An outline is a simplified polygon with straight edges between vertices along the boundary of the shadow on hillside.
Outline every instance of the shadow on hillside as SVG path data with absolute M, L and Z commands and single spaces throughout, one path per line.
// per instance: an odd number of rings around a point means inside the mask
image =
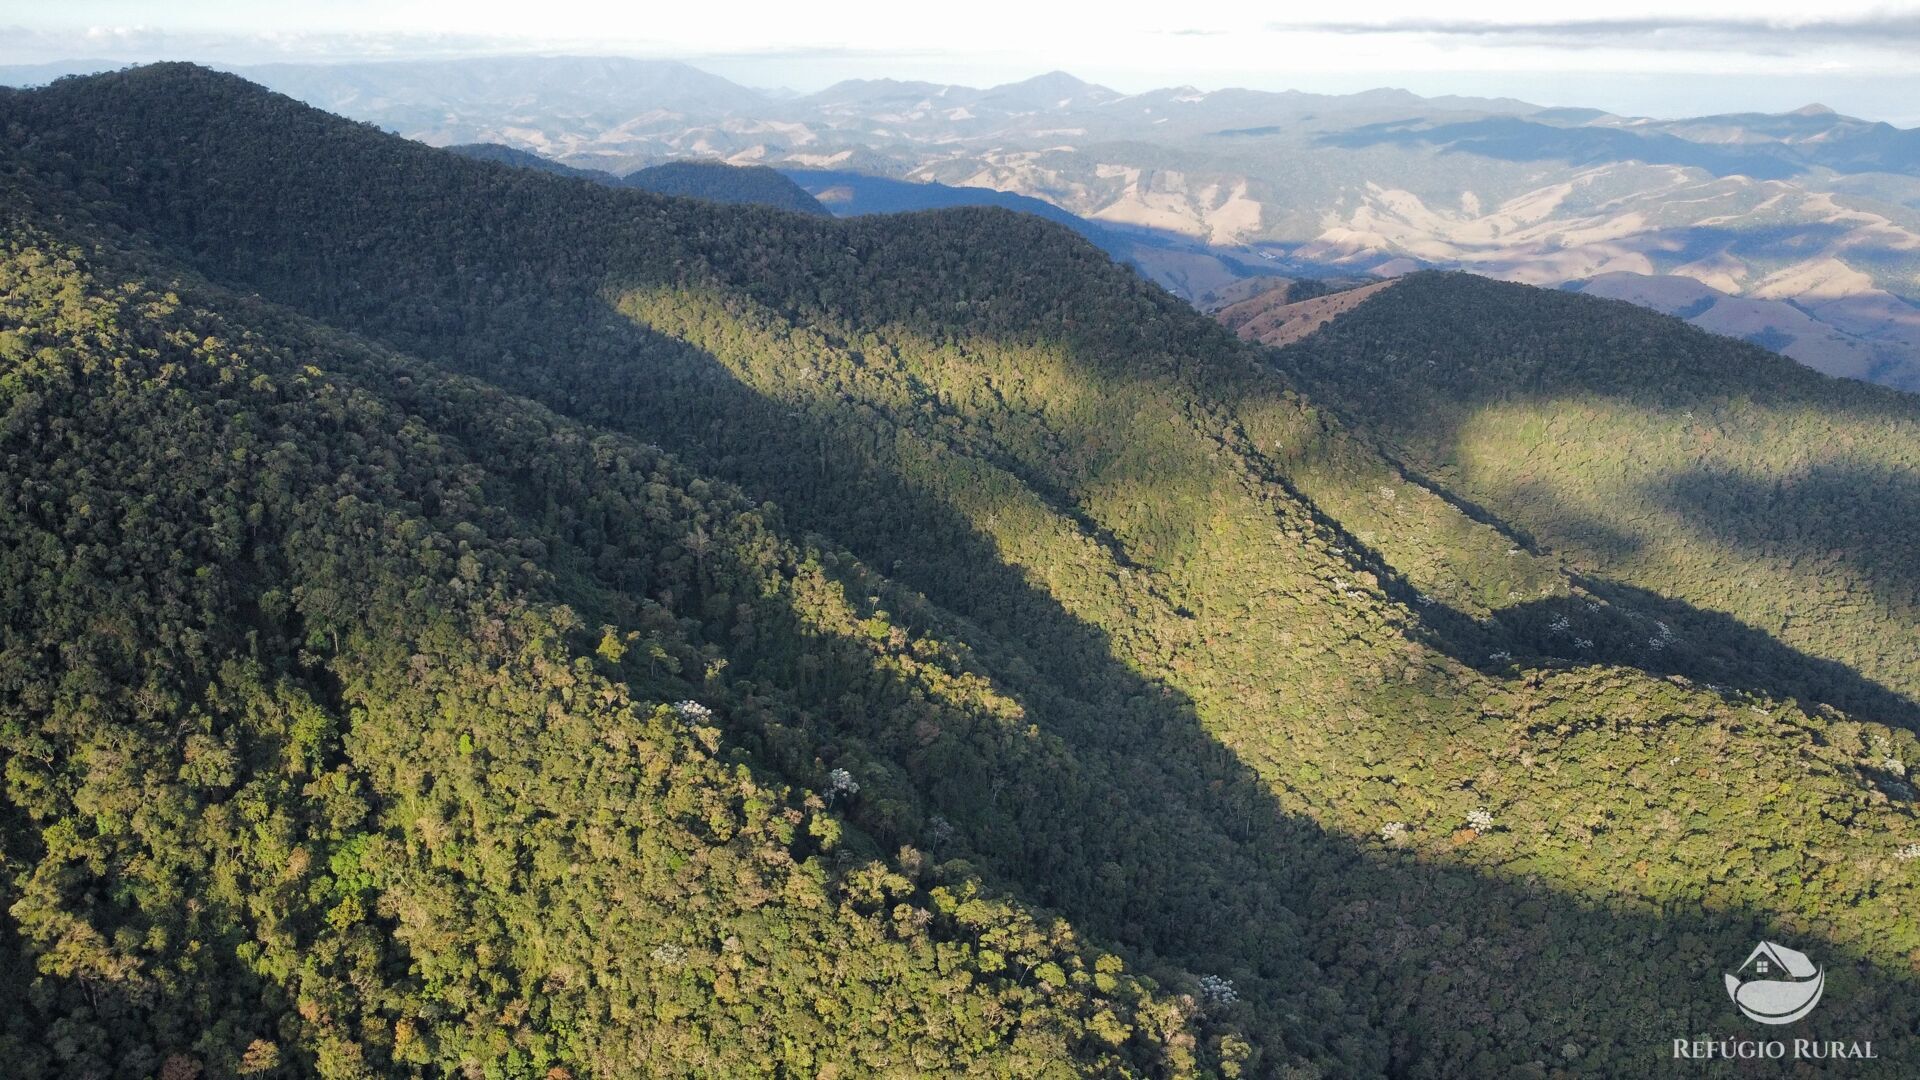
M 247 938 L 230 930 L 208 939 L 206 951 L 185 972 L 143 965 L 110 973 L 86 959 L 75 960 L 69 938 L 66 949 L 27 949 L 18 922 L 5 906 L 0 906 L 0 1068 L 10 1077 L 199 1076 L 191 1048 L 203 1043 L 209 1031 L 252 1031 L 271 1041 L 275 1034 L 267 1017 L 292 1008 L 283 988 L 245 962 Z M 246 918 L 230 911 L 223 913 L 230 923 L 203 917 L 196 928 L 246 926 Z M 4 889 L 0 902 L 13 903 L 19 894 Z M 166 1048 L 179 1048 L 183 1053 L 167 1056 Z M 22 828 L 15 836 L 33 834 Z
M 1429 642 L 1463 662 L 1493 672 L 1507 665 L 1488 663 L 1489 654 L 1505 651 L 1523 668 L 1539 664 L 1605 665 L 1632 668 L 1657 676 L 1677 675 L 1718 690 L 1760 693 L 1780 700 L 1797 699 L 1808 708 L 1824 702 L 1857 717 L 1920 729 L 1920 703 L 1864 677 L 1847 665 L 1806 654 L 1732 617 L 1647 590 L 1584 575 L 1574 581 L 1597 600 L 1592 602 L 1580 597 L 1540 599 L 1496 610 L 1491 618 L 1480 622 L 1452 608 L 1421 613 L 1436 630 Z
M 1845 577 L 1891 608 L 1912 610 L 1920 606 L 1920 538 L 1901 526 L 1920 526 L 1920 475 L 1858 462 L 1824 462 L 1774 479 L 1730 469 L 1698 467 L 1642 487 L 1643 496 L 1682 515 L 1708 539 L 1767 557 L 1811 560 L 1825 573 Z
M 1824 702 L 1857 717 L 1920 729 L 1920 703 L 1867 677 L 1847 665 L 1804 652 L 1732 616 L 1645 589 L 1593 575 L 1572 575 L 1572 582 L 1594 598 L 1556 597 L 1497 607 L 1484 619 L 1426 597 L 1379 553 L 1346 532 L 1337 519 L 1323 516 L 1325 524 L 1340 530 L 1354 558 L 1376 576 L 1386 594 L 1419 615 L 1422 642 L 1484 672 L 1495 674 L 1542 664 L 1608 665 L 1637 669 L 1655 676 L 1676 675 L 1723 690 L 1759 693 L 1781 700 L 1798 699 L 1810 708 Z M 1551 500 L 1559 532 L 1606 554 L 1631 554 L 1641 543 L 1634 535 L 1574 512 L 1553 498 L 1544 484 L 1528 501 Z M 1428 487 L 1477 521 L 1497 528 L 1536 555 L 1548 549 L 1481 506 L 1445 495 L 1446 488 Z M 1429 481 L 1408 471 L 1408 479 L 1427 487 Z
M 1092 938 L 1119 947 L 1144 969 L 1191 993 L 1184 971 L 1233 978 L 1248 1010 L 1286 1041 L 1267 1048 L 1269 1068 L 1293 1053 L 1323 1062 L 1340 1075 L 1515 1074 L 1558 1068 L 1644 1074 L 1686 1033 L 1736 1029 L 1719 977 L 1763 936 L 1806 943 L 1807 933 L 1734 911 L 1703 919 L 1682 902 L 1666 913 L 1617 911 L 1525 883 L 1331 833 L 1282 807 L 1267 784 L 1201 726 L 1185 697 L 1129 668 L 1105 633 L 1067 612 L 942 500 L 889 470 L 870 432 L 824 424 L 757 393 L 709 355 L 611 316 L 592 327 L 618 368 L 550 368 L 516 387 L 585 421 L 654 439 L 691 463 L 777 505 L 791 529 L 818 531 L 965 620 L 913 627 L 966 642 L 1000 686 L 1023 701 L 1039 738 L 1010 738 L 1001 722 L 981 715 L 929 742 L 905 720 L 847 709 L 842 684 L 773 649 L 759 651 L 742 674 L 791 686 L 822 721 L 816 734 L 835 751 L 880 755 L 914 782 L 917 813 L 854 804 L 848 814 L 884 851 L 905 843 L 964 858 L 992 884 L 1059 912 Z M 1895 1039 L 1920 1019 L 1904 980 L 1827 948 L 1832 1002 L 1804 1034 Z M 956 826 L 957 840 L 941 846 L 923 826 L 936 813 Z M 766 762 L 780 759 L 752 730 L 738 733 Z M 884 671 L 842 672 L 841 678 L 894 679 Z M 905 717 L 915 690 L 895 687 Z M 496 368 L 491 377 L 513 386 L 514 373 Z M 856 598 L 865 585 L 840 575 Z
M 1540 480 L 1513 483 L 1504 494 L 1504 498 L 1516 504 L 1525 505 L 1555 522 L 1556 530 L 1562 537 L 1586 551 L 1595 552 L 1607 557 L 1629 557 L 1644 548 L 1645 540 L 1628 529 L 1586 511 L 1558 493 L 1551 484 Z M 1547 550 L 1539 538 L 1511 524 L 1478 504 L 1471 504 L 1486 516 L 1476 519 L 1496 526 L 1503 532 L 1523 540 L 1528 550 L 1539 555 Z M 1429 490 L 1446 490 L 1435 486 Z
M 1430 125 L 1416 120 L 1383 122 L 1318 136 L 1319 146 L 1348 149 L 1388 146 L 1435 149 L 1443 153 L 1461 153 L 1514 162 L 1559 161 L 1580 165 L 1634 161 L 1701 168 L 1719 176 L 1738 174 L 1760 179 L 1786 179 L 1806 171 L 1803 165 L 1759 150 L 1700 143 L 1665 134 L 1648 135 L 1613 128 L 1563 127 L 1538 123 L 1519 117 L 1495 117 L 1449 124 Z
M 1654 540 L 1724 549 L 1802 571 L 1810 568 L 1868 604 L 1910 614 L 1920 609 L 1920 479 L 1894 468 L 1831 461 L 1767 479 L 1716 461 L 1722 425 L 1758 415 L 1775 417 L 1783 440 L 1804 440 L 1811 458 L 1847 453 L 1846 439 L 1872 439 L 1876 423 L 1914 423 L 1913 398 L 1902 393 L 1823 376 L 1751 345 L 1707 335 L 1625 304 L 1449 274 L 1411 276 L 1362 307 L 1369 317 L 1337 320 L 1312 337 L 1269 355 L 1318 402 L 1331 404 L 1356 429 L 1373 433 L 1400 453 L 1455 463 L 1489 451 L 1486 431 L 1470 446 L 1465 434 L 1485 408 L 1533 406 L 1565 416 L 1563 440 L 1614 441 L 1613 453 L 1630 457 L 1676 449 L 1634 447 L 1601 424 L 1591 402 L 1604 400 L 1687 421 L 1686 470 L 1641 482 L 1646 514 L 1625 507 L 1618 522 L 1596 522 L 1547 480 L 1521 478 L 1492 498 L 1475 491 L 1484 520 L 1513 517 L 1539 545 L 1558 546 L 1586 562 L 1628 556 Z M 1614 590 L 1630 608 L 1659 611 L 1682 638 L 1733 642 L 1688 675 L 1720 682 L 1714 671 L 1744 671 L 1742 686 L 1920 727 L 1920 708 L 1912 695 L 1826 657 L 1812 656 L 1720 611 L 1595 579 L 1595 591 Z M 1879 649 L 1893 666 L 1912 662 L 1911 626 L 1898 618 L 1860 625 L 1850 648 Z M 1404 367 L 1352 366 L 1391 335 L 1410 364 Z M 1807 621 L 1831 616 L 1812 595 L 1786 611 L 1789 618 Z M 1834 411 L 1850 421 L 1832 428 L 1798 419 Z M 1674 669 L 1677 654 L 1647 656 L 1649 670 Z M 1760 581 L 1702 581 L 1711 590 L 1744 589 Z M 1868 641 L 1870 625 L 1886 626 L 1885 642 Z M 1660 520 L 1671 514 L 1686 523 L 1678 532 Z M 1539 444 L 1525 452 L 1549 456 L 1553 444 Z
M 847 709 L 836 681 L 795 677 L 788 683 L 823 721 L 823 739 L 859 742 L 911 778 L 923 801 L 914 815 L 855 804 L 850 815 L 883 849 L 907 843 L 966 858 L 991 884 L 1059 912 L 1083 933 L 1122 950 L 1145 970 L 1191 993 L 1184 971 L 1234 979 L 1246 1009 L 1286 1042 L 1266 1047 L 1269 1065 L 1295 1054 L 1326 1063 L 1336 1075 L 1544 1074 L 1556 1066 L 1601 1073 L 1646 1073 L 1687 1033 L 1739 1030 L 1719 980 L 1763 936 L 1806 945 L 1831 969 L 1829 1000 L 1803 1034 L 1893 1040 L 1910 1032 L 1920 1014 L 1906 981 L 1751 912 L 1722 911 L 1709 919 L 1684 900 L 1665 912 L 1617 910 L 1523 882 L 1331 833 L 1283 807 L 1267 784 L 1205 729 L 1184 696 L 1126 666 L 1106 634 L 1062 609 L 946 503 L 891 471 L 872 432 L 825 425 L 748 387 L 714 357 L 606 312 L 574 311 L 550 324 L 551 354 L 569 362 L 530 363 L 474 325 L 459 352 L 415 348 L 587 422 L 657 443 L 702 470 L 777 505 L 791 531 L 818 531 L 967 621 L 956 629 L 1001 686 L 1021 699 L 1041 738 L 1014 738 L 986 717 L 927 746 L 895 719 Z M 912 826 L 939 813 L 960 836 L 947 853 Z M 797 658 L 763 650 L 745 675 L 778 679 Z M 379 335 L 382 319 L 334 317 Z

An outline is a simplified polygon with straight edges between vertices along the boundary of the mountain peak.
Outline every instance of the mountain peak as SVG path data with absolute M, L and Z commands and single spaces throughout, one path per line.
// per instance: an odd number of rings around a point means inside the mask
M 1067 100 L 1091 95 L 1097 98 L 1114 96 L 1114 92 L 1107 88 L 1089 83 L 1065 71 L 1055 70 L 1020 81 L 998 85 L 984 92 L 988 99 L 1003 101 L 1023 100 L 1036 104 L 1048 104 L 1063 103 Z
M 1090 88 L 1090 84 L 1063 70 L 1056 69 L 1027 79 L 1003 85 L 995 89 L 1019 87 L 1073 90 Z
M 58 90 L 64 85 L 66 93 L 111 94 L 140 91 L 131 88 L 159 88 L 159 92 L 182 101 L 230 102 L 245 100 L 266 100 L 280 96 L 276 92 L 236 74 L 189 61 L 161 61 L 122 67 L 90 74 L 72 76 L 49 88 Z
M 1826 116 L 1837 115 L 1835 110 L 1823 104 L 1817 103 L 1811 103 L 1792 111 L 1791 115 L 1804 116 Z

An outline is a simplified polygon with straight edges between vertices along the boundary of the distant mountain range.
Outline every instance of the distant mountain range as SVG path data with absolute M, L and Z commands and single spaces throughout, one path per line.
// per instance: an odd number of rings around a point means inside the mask
M 906 212 L 969 206 L 993 206 L 1031 214 L 1063 224 L 1174 293 L 1204 306 L 1226 301 L 1245 291 L 1284 281 L 1277 266 L 1249 253 L 1218 249 L 1177 232 L 1115 226 L 1075 215 L 1041 198 L 988 188 L 899 179 L 842 170 L 785 168 L 781 171 L 835 214 L 845 216 Z
M 991 189 L 902 180 L 847 171 L 812 169 L 775 170 L 764 166 L 731 165 L 715 159 L 681 159 L 645 167 L 622 176 L 596 169 L 571 166 L 529 151 L 495 143 L 472 143 L 446 148 L 462 156 L 600 183 L 728 203 L 751 203 L 815 215 L 857 216 L 987 205 L 1035 215 L 1068 227 L 1167 289 L 1209 307 L 1230 302 L 1242 294 L 1286 281 L 1273 266 L 1251 258 L 1234 258 L 1178 234 L 1108 227 L 1074 215 L 1040 199 Z
M 1391 88 L 1350 95 L 1173 88 L 1129 95 L 1057 72 L 987 89 L 890 79 L 851 80 L 799 97 L 759 92 L 675 61 L 516 57 L 449 61 L 266 65 L 240 73 L 305 101 L 436 145 L 494 142 L 615 175 L 675 157 L 859 175 L 1032 197 L 1089 222 L 1081 231 L 1182 297 L 1210 306 L 1244 295 L 1262 274 L 1393 274 L 1424 267 L 1457 268 L 1522 282 L 1595 289 L 1680 313 L 1700 304 L 1693 281 L 1745 303 L 1685 314 L 1699 325 L 1770 346 L 1822 370 L 1920 390 L 1920 132 L 1839 115 L 1817 104 L 1786 114 L 1735 114 L 1663 121 L 1501 99 L 1420 96 Z M 75 64 L 0 70 L 0 81 L 26 83 L 103 65 Z M 950 205 L 952 194 L 929 188 L 919 206 Z M 835 206 L 857 213 L 873 192 Z M 1622 274 L 1651 280 L 1622 291 Z

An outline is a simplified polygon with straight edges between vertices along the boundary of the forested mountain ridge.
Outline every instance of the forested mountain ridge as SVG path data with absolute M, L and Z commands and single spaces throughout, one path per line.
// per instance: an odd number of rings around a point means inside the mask
M 680 160 L 651 165 L 628 174 L 621 179 L 623 185 L 662 194 L 701 198 L 721 203 L 762 205 L 814 216 L 828 216 L 829 211 L 810 194 L 786 176 L 768 167 L 735 165 L 715 160 Z
M 1460 275 L 1419 274 L 1364 299 L 1317 332 L 1274 354 L 1274 361 L 1318 400 L 1377 435 L 1431 479 L 1570 557 L 1580 571 L 1714 611 L 1884 688 L 1888 695 L 1850 694 L 1810 677 L 1792 692 L 1912 726 L 1920 723 L 1920 488 L 1920 402 L 1909 395 L 1815 373 L 1756 346 L 1704 333 L 1621 302 L 1596 302 Z M 1673 645 L 1714 635 L 1711 625 L 1678 626 L 1690 616 L 1677 612 Z
M 446 149 L 465 157 L 596 182 L 610 186 L 634 188 L 662 194 L 704 199 L 727 204 L 754 204 L 817 216 L 827 216 L 829 211 L 803 188 L 779 172 L 766 167 L 738 166 L 710 160 L 671 161 L 643 168 L 619 177 L 598 170 L 575 168 L 524 150 L 498 144 L 466 144 Z
M 1390 88 L 1345 95 L 1172 87 L 1126 95 L 1058 73 L 990 89 L 890 79 L 851 80 L 803 98 L 768 96 L 677 64 L 585 57 L 517 57 L 411 63 L 272 65 L 238 72 L 310 103 L 433 144 L 494 140 L 579 165 L 623 171 L 666 157 L 700 157 L 781 168 L 825 168 L 1041 198 L 1104 229 L 1151 240 L 1135 258 L 1169 289 L 1198 302 L 1250 267 L 1311 275 L 1396 274 L 1423 267 L 1460 269 L 1537 284 L 1599 288 L 1783 352 L 1820 370 L 1920 391 L 1920 133 L 1817 109 L 1662 120 L 1499 99 L 1419 96 Z M 47 71 L 0 71 L 0 79 L 46 79 Z
M 437 559 L 401 521 L 325 513 L 340 504 L 323 486 L 300 518 L 302 542 L 341 546 L 357 560 L 393 545 L 428 563 L 385 562 L 410 607 L 369 621 L 336 584 L 361 578 L 350 558 L 308 570 L 298 604 L 348 604 L 299 638 L 295 672 L 340 670 L 338 692 L 472 680 L 490 662 L 410 645 L 467 590 L 437 581 L 468 580 L 454 552 L 494 535 L 498 513 L 528 524 L 505 562 L 564 604 L 582 629 L 533 635 L 562 652 L 496 658 L 502 670 L 581 667 L 590 699 L 675 700 L 683 692 L 713 708 L 704 753 L 779 784 L 835 795 L 831 809 L 805 799 L 788 858 L 833 885 L 862 861 L 813 863 L 800 824 L 861 853 L 894 852 L 884 886 L 910 926 L 928 909 L 926 950 L 969 935 L 944 921 L 920 860 L 966 862 L 938 872 L 1039 909 L 1122 963 L 1090 953 L 1005 967 L 972 952 L 982 995 L 1017 995 L 1036 1029 L 1004 1026 L 1009 1005 L 983 1000 L 946 1046 L 985 1069 L 1281 1074 L 1645 1074 L 1671 1040 L 1725 1022 L 1717 973 L 1770 933 L 1815 948 L 1833 980 L 1818 1021 L 1840 1033 L 1870 1030 L 1892 1061 L 1917 1015 L 1911 994 L 1910 806 L 1885 786 L 1893 764 L 1920 759 L 1910 732 L 1782 702 L 1765 684 L 1712 691 L 1615 662 L 1584 663 L 1503 649 L 1496 612 L 1517 595 L 1584 611 L 1590 602 L 1553 561 L 1418 484 L 1274 376 L 1256 354 L 1064 230 L 989 210 L 837 222 L 667 199 L 475 164 L 333 119 L 230 78 L 174 65 L 0 96 L 16 242 L 35 253 L 75 230 L 105 249 L 123 249 L 153 285 L 236 307 L 228 337 L 297 333 L 290 361 L 397 347 L 405 376 L 370 374 L 359 382 L 400 430 L 457 444 L 476 484 Z M 368 836 L 330 875 L 364 898 L 315 937 L 330 948 L 397 949 L 382 1024 L 363 1024 L 356 1045 L 376 1056 L 398 1042 L 401 1023 L 436 1040 L 427 1064 L 462 1063 L 496 1045 L 482 1015 L 508 1016 L 528 1075 L 549 1063 L 597 1075 L 633 1066 L 668 1073 L 689 1056 L 622 1060 L 580 1058 L 565 1019 L 500 1000 L 477 972 L 435 968 L 380 919 L 474 908 L 478 885 L 463 875 L 421 900 L 399 869 L 452 812 L 498 830 L 493 795 L 458 785 L 438 799 L 438 781 L 387 774 L 394 731 L 423 723 L 345 713 L 340 741 L 366 747 Z M 242 978 L 284 985 L 285 970 L 234 943 L 227 915 L 185 938 L 119 937 L 125 916 L 92 887 L 117 864 L 48 857 L 78 839 L 136 854 L 145 835 L 172 844 L 174 832 L 88 816 L 102 780 L 76 801 L 18 761 L 88 775 L 86 754 L 30 740 L 49 724 L 45 695 L 8 683 L 9 864 L 30 876 L 72 875 L 42 921 L 20 927 L 20 962 L 38 970 L 38 1009 L 9 1051 L 59 1056 L 58 1033 L 100 1022 L 86 988 L 123 982 L 168 944 L 234 958 Z M 589 964 L 712 987 L 689 1011 L 633 1010 L 640 991 L 607 989 L 605 1015 L 633 1030 L 700 1033 L 689 1045 L 749 1062 L 750 1046 L 816 1054 L 853 1072 L 901 1067 L 884 1044 L 832 1043 L 813 1026 L 853 1015 L 794 991 L 761 1008 L 764 989 L 809 986 L 802 958 L 625 950 L 616 934 Z M 490 704 L 423 722 L 457 760 L 451 774 L 512 788 L 561 781 L 580 728 L 498 727 Z M 35 468 L 117 475 L 89 457 L 109 439 L 33 437 L 42 402 L 90 401 L 99 379 L 2 384 Z M 357 1065 L 302 997 L 261 1005 L 286 1028 L 288 1070 L 352 1075 Z M 332 418 L 301 429 L 328 462 L 377 479 L 413 457 Z M 169 999 L 132 999 L 154 1053 L 245 1056 L 241 1038 L 163 1030 Z M 115 962 L 64 994 L 60 927 L 94 928 Z M 160 698 L 155 753 L 185 753 L 171 731 L 205 694 L 197 685 Z M 656 443 L 686 465 L 660 460 L 667 490 L 608 486 Z M 27 304 L 4 356 L 38 358 L 47 313 Z M 34 488 L 34 512 L 91 528 L 91 505 Z M 489 877 L 482 909 L 524 910 L 531 882 Z M 399 500 L 438 506 L 465 472 L 425 476 Z M 742 535 L 691 508 L 736 498 L 737 514 L 767 523 Z M 24 582 L 66 571 L 48 545 L 11 564 Z M 143 633 L 96 629 L 77 604 L 74 635 L 107 648 Z M 875 982 L 913 998 L 921 976 L 908 959 Z M 511 922 L 498 949 L 542 940 L 538 918 Z M 693 505 L 659 526 L 650 507 L 677 488 Z M 184 968 L 175 984 L 208 994 L 223 977 Z M 212 410 L 246 422 L 261 406 L 241 398 Z M 180 375 L 160 364 L 152 393 L 167 402 Z M 47 590 L 21 584 L 9 627 Z M 821 935 L 858 932 L 858 911 L 823 923 Z M 207 607 L 251 617 L 246 591 Z M 50 294 L 84 289 L 38 268 Z M 564 874 L 538 894 L 573 903 Z M 169 913 L 180 893 L 132 897 Z M 137 351 L 137 340 L 98 344 L 103 357 Z M 197 274 L 269 302 L 231 299 Z
M 984 200 L 1012 195 L 1040 199 L 1133 243 L 1132 260 L 1161 285 L 1204 307 L 1252 275 L 1353 276 L 1445 267 L 1542 285 L 1595 289 L 1755 342 L 1824 371 L 1920 391 L 1920 133 L 1817 109 L 1661 120 L 1502 99 L 1432 97 L 1385 89 L 1342 95 L 1176 87 L 1125 95 L 1057 73 L 990 89 L 916 81 L 855 79 L 805 97 L 763 94 L 675 63 L 587 57 L 502 57 L 447 61 L 268 65 L 237 72 L 313 104 L 437 146 L 486 139 L 580 166 L 623 172 L 666 158 L 690 157 L 777 168 L 851 170 L 931 189 L 964 188 Z M 0 69 L 0 82 L 44 81 L 57 67 Z

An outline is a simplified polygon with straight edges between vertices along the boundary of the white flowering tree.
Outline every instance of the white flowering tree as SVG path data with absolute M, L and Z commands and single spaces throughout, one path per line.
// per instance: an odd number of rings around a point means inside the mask
M 1232 981 L 1220 976 L 1209 974 L 1198 977 L 1200 997 L 1203 1004 L 1210 1008 L 1222 1008 L 1232 1005 L 1240 999 Z
M 829 804 L 839 799 L 852 797 L 861 789 L 848 770 L 841 768 L 835 768 L 829 772 L 827 793 Z
M 680 719 L 689 724 L 696 724 L 704 722 L 712 717 L 712 710 L 696 701 L 684 699 L 675 702 L 670 706 Z

